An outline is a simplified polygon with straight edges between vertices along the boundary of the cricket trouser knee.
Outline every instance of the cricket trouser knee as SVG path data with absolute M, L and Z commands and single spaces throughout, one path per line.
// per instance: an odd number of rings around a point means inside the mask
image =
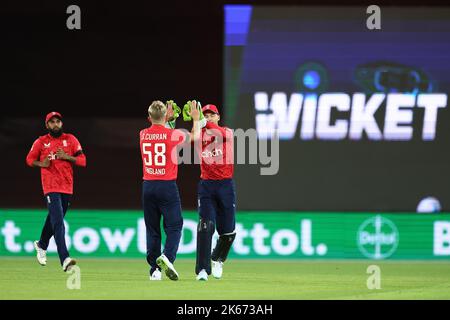
M 195 271 L 197 275 L 202 269 L 206 270 L 207 274 L 211 274 L 211 248 L 212 236 L 214 232 L 214 222 L 210 220 L 207 220 L 200 218 L 197 229 L 197 243 L 196 266 Z
M 225 262 L 227 258 L 228 254 L 236 236 L 236 232 L 235 231 L 233 232 L 228 234 L 224 234 L 220 235 L 215 248 L 214 249 L 212 253 L 211 258 L 213 261 L 218 261 Z

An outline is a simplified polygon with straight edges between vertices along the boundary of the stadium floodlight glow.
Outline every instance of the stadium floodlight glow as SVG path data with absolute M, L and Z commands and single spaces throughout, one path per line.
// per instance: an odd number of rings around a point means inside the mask
M 433 197 L 430 196 L 425 198 L 420 201 L 417 207 L 416 211 L 419 213 L 433 213 L 440 212 L 441 210 L 441 206 L 440 202 L 437 198 Z
M 313 70 L 306 72 L 303 77 L 303 83 L 306 88 L 314 90 L 319 86 L 320 82 L 320 76 L 318 72 Z
M 342 140 L 347 138 L 353 140 L 361 140 L 365 131 L 368 140 L 380 140 L 407 141 L 413 139 L 413 127 L 414 109 L 419 108 L 423 109 L 422 128 L 421 140 L 434 140 L 436 136 L 436 129 L 439 109 L 446 108 L 447 104 L 447 94 L 441 93 L 426 94 L 378 93 L 368 96 L 363 93 L 355 93 L 351 96 L 346 93 L 336 93 L 310 94 L 292 93 L 288 102 L 287 94 L 283 92 L 277 92 L 273 93 L 269 103 L 269 96 L 267 92 L 255 92 L 254 97 L 256 116 L 256 127 L 259 139 L 271 139 L 276 129 L 281 140 L 292 140 L 301 121 L 300 140 Z M 380 128 L 375 118 L 375 114 L 385 103 L 385 116 Z M 339 111 L 339 117 L 332 123 L 331 115 L 334 110 Z M 342 118 L 344 113 L 346 118 Z

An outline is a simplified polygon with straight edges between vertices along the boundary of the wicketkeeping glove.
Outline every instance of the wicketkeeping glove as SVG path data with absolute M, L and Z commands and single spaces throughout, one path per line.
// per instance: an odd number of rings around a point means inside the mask
M 168 124 L 170 128 L 174 129 L 175 127 L 176 119 L 178 118 L 182 111 L 173 100 L 170 100 L 166 102 L 166 105 L 169 105 L 169 102 L 172 106 L 173 114 L 173 119 L 172 121 L 168 121 L 167 124 Z
M 183 110 L 183 120 L 186 121 L 191 121 L 192 119 L 192 118 L 189 113 L 190 113 L 192 101 L 189 101 L 184 105 Z M 204 118 L 204 116 L 201 109 L 201 104 L 198 100 L 197 103 L 197 107 L 200 113 L 200 117 L 199 120 L 203 120 Z

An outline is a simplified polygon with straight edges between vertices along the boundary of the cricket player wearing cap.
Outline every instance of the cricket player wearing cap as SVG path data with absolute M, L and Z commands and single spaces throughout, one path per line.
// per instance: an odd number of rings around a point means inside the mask
M 51 237 L 53 236 L 55 240 L 60 261 L 64 272 L 68 271 L 76 263 L 75 259 L 70 258 L 65 239 L 65 234 L 64 217 L 69 207 L 73 190 L 73 165 L 84 167 L 86 166 L 86 158 L 79 142 L 75 136 L 71 134 L 63 132 L 63 126 L 61 113 L 56 112 L 50 112 L 45 119 L 45 124 L 48 134 L 39 137 L 33 144 L 26 158 L 27 166 L 40 168 L 42 186 L 48 209 L 48 214 L 40 236 L 40 240 L 34 242 L 34 246 L 37 253 L 37 261 L 43 266 L 47 265 L 46 252 Z
M 231 129 L 219 126 L 220 116 L 216 105 L 208 104 L 203 107 L 202 111 L 207 123 L 201 131 L 201 150 L 199 150 L 201 157 L 201 175 L 198 187 L 198 208 L 200 217 L 197 230 L 197 247 L 195 271 L 197 275 L 196 280 L 208 280 L 208 275 L 212 274 L 214 278 L 221 279 L 223 270 L 223 264 L 226 260 L 230 249 L 236 235 L 235 230 L 235 209 L 236 197 L 233 176 L 234 167 L 233 144 L 233 133 Z M 216 229 L 220 237 L 211 255 L 212 237 Z
M 148 109 L 148 118 L 151 126 L 140 131 L 140 145 L 143 167 L 143 177 L 142 200 L 146 230 L 147 250 L 147 261 L 150 266 L 150 280 L 162 280 L 162 270 L 170 280 L 178 280 L 179 276 L 173 264 L 175 260 L 181 237 L 183 222 L 179 192 L 176 182 L 178 170 L 178 165 L 176 156 L 177 146 L 195 139 L 194 135 L 200 137 L 199 118 L 201 112 L 194 101 L 189 114 L 193 120 L 193 128 L 190 135 L 186 134 L 180 130 L 174 129 L 175 123 L 169 124 L 178 114 L 178 109 L 173 101 L 168 101 L 167 105 L 160 101 L 153 101 Z M 166 235 L 166 240 L 163 252 L 161 255 L 161 217 L 163 217 L 163 224 Z

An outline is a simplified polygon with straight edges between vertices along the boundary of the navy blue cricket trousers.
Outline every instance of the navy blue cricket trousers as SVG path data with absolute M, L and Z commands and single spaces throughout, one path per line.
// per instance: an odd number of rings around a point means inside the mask
M 65 234 L 64 217 L 70 204 L 71 195 L 62 193 L 52 192 L 45 195 L 48 210 L 48 214 L 43 228 L 39 242 L 39 247 L 47 251 L 50 239 L 53 235 L 56 244 L 61 266 L 67 257 L 69 257 L 69 253 L 65 241 Z
M 215 223 L 218 234 L 221 235 L 231 233 L 235 230 L 235 218 L 236 200 L 235 185 L 233 179 L 213 180 L 207 180 L 201 179 L 198 185 L 198 207 L 200 218 L 212 221 Z
M 163 219 L 163 225 L 166 236 L 166 240 L 163 252 L 172 264 L 175 260 L 181 237 L 183 222 L 181 207 L 181 203 L 178 188 L 175 180 L 143 180 L 142 198 L 144 213 L 144 217 L 146 228 L 147 250 L 147 261 L 151 267 L 150 274 L 157 268 L 156 260 L 161 254 L 161 216 Z

